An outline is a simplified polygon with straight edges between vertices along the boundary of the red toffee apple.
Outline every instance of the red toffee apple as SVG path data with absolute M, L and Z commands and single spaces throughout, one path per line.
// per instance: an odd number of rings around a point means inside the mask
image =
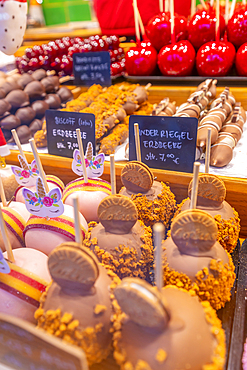
M 195 13 L 191 19 L 188 26 L 188 39 L 195 48 L 199 49 L 202 45 L 215 39 L 216 15 L 215 10 L 211 7 L 205 10 L 201 10 Z M 225 25 L 224 18 L 221 14 L 220 19 L 220 33 L 222 37 L 224 35 Z
M 146 28 L 147 37 L 148 37 L 151 43 L 158 51 L 164 46 L 171 42 L 171 21 L 170 12 L 163 12 L 151 18 Z M 187 38 L 187 21 L 185 17 L 175 14 L 175 20 L 174 18 L 175 27 L 174 25 L 175 31 L 176 41 L 183 40 Z
M 174 44 L 164 46 L 160 51 L 158 57 L 158 65 L 161 72 L 164 76 L 184 76 L 191 75 L 194 66 L 196 53 L 193 47 L 188 40 L 180 41 Z
M 226 76 L 229 72 L 233 65 L 235 57 L 236 52 L 234 46 L 229 42 L 218 41 L 220 42 L 211 41 L 201 46 L 197 53 L 196 60 L 196 67 L 199 75 L 204 76 L 210 76 L 214 77 L 221 76 Z
M 155 70 L 157 63 L 157 53 L 153 46 L 152 46 L 150 42 L 141 42 L 135 47 L 130 48 L 128 52 L 126 53 L 125 58 L 125 65 L 128 75 L 139 76 L 146 76 L 151 75 Z
M 227 31 L 228 40 L 237 48 L 239 47 L 246 42 L 247 42 L 247 11 L 246 7 L 244 8 L 240 8 L 240 10 L 235 12 L 228 22 Z
M 247 76 L 247 42 L 240 46 L 240 47 L 237 52 L 236 57 L 235 64 L 238 76 Z

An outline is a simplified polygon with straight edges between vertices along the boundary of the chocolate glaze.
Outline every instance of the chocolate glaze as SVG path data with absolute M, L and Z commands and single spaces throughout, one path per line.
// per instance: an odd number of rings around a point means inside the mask
M 20 89 L 21 89 L 21 88 L 17 82 L 16 81 L 10 82 L 6 81 L 1 87 L 1 89 L 3 89 L 6 95 L 13 90 Z
M 217 215 L 221 215 L 222 219 L 229 220 L 232 216 L 234 219 L 234 214 L 233 209 L 225 200 L 221 203 L 205 198 L 198 196 L 197 199 L 197 208 L 200 209 L 204 210 L 214 217 Z M 190 208 L 190 199 L 188 198 L 185 202 L 181 208 L 181 212 Z
M 26 106 L 30 103 L 28 94 L 25 92 L 21 90 L 13 90 L 6 96 L 5 100 L 10 103 L 13 109 L 16 109 L 21 108 Z
M 22 125 L 18 127 L 17 126 L 16 131 L 18 136 L 21 144 L 23 144 L 28 143 L 29 139 L 33 138 L 32 137 L 32 133 L 28 126 L 24 125 Z M 13 137 L 7 142 L 10 143 L 14 143 L 14 141 Z
M 50 109 L 48 103 L 44 100 L 35 100 L 37 101 L 33 102 L 31 106 L 33 110 L 34 110 L 36 114 L 36 118 L 42 118 L 45 114 L 46 110 Z
M 8 141 L 12 138 L 12 134 L 10 130 L 5 130 L 7 129 L 2 128 L 2 131 L 5 138 L 6 142 L 10 142 Z M 14 142 L 13 139 L 12 142 Z
M 45 89 L 46 93 L 50 93 L 55 92 L 59 89 L 59 77 L 57 76 L 49 76 L 42 79 L 41 82 Z
M 99 265 L 100 274 L 93 287 L 89 290 L 79 292 L 75 290 L 73 282 L 71 282 L 70 288 L 65 291 L 54 281 L 47 291 L 47 296 L 43 307 L 45 311 L 50 310 L 55 310 L 60 308 L 63 313 L 67 312 L 72 314 L 74 319 L 79 321 L 81 329 L 89 327 L 95 327 L 97 324 L 102 323 L 103 327 L 101 332 L 97 333 L 97 340 L 100 344 L 101 347 L 107 349 L 109 347 L 111 340 L 111 335 L 109 332 L 111 325 L 111 317 L 112 313 L 109 289 L 108 289 L 111 284 L 112 280 L 107 274 L 107 270 L 103 267 Z M 99 304 L 106 306 L 106 310 L 98 315 L 94 315 L 94 307 Z
M 122 327 L 121 336 L 118 342 L 118 346 L 126 353 L 126 361 L 130 361 L 134 368 L 139 360 L 143 360 L 149 365 L 151 370 L 162 370 L 181 369 L 202 370 L 203 366 L 212 362 L 213 353 L 217 343 L 215 338 L 211 331 L 211 325 L 207 322 L 205 312 L 197 297 L 192 297 L 186 292 L 171 287 L 162 288 L 162 296 L 166 299 L 171 315 L 168 327 L 161 332 L 153 329 L 148 329 L 136 324 L 127 317 Z M 156 356 L 159 349 L 163 349 L 167 355 L 166 359 L 162 362 L 156 361 Z
M 0 99 L 1 99 L 5 98 L 6 94 L 4 90 L 0 87 Z
M 223 261 L 224 264 L 229 262 L 229 258 L 226 252 L 220 244 L 216 242 L 209 251 L 206 251 L 198 253 L 194 252 L 193 255 L 185 254 L 179 251 L 178 247 L 176 246 L 171 237 L 170 237 L 164 241 L 163 246 L 165 248 L 164 255 L 166 257 L 169 268 L 174 270 L 180 273 L 184 273 L 195 283 L 197 272 L 204 268 L 208 268 L 210 273 L 217 279 L 218 272 L 210 269 L 210 263 L 212 259 L 219 260 Z
M 19 86 L 20 84 L 21 89 L 24 89 L 30 82 L 34 81 L 34 78 L 32 77 L 33 76 L 27 73 L 23 73 L 25 74 L 22 74 L 18 81 Z
M 17 117 L 14 115 L 9 115 L 5 117 L 0 121 L 0 124 L 2 129 L 10 130 L 15 129 L 19 126 L 21 125 L 21 120 Z M 9 139 L 11 136 L 10 134 L 10 136 Z
M 45 99 L 46 103 L 48 103 L 50 109 L 58 109 L 61 105 L 61 101 L 60 97 L 56 94 L 48 94 Z
M 1 99 L 0 102 L 0 116 L 5 115 L 3 114 L 11 109 L 11 104 L 5 99 Z
M 29 128 L 31 131 L 33 136 L 37 131 L 42 129 L 42 121 L 36 118 L 37 119 L 35 119 L 30 123 Z
M 15 116 L 19 118 L 21 122 L 21 124 L 28 125 L 32 122 L 35 117 L 36 114 L 34 110 L 29 106 L 27 107 L 21 108 L 16 111 Z
M 38 81 L 32 81 L 26 86 L 24 90 L 29 96 L 30 100 L 41 99 L 45 97 L 46 95 L 44 86 Z
M 70 89 L 65 86 L 62 86 L 57 92 L 57 96 L 58 94 L 60 98 L 62 103 L 69 101 L 73 99 L 73 95 Z
M 162 190 L 162 185 L 160 182 L 156 181 L 154 181 L 152 186 L 151 189 L 147 192 L 142 194 L 146 196 L 148 200 L 152 200 L 156 199 L 159 194 L 161 194 Z M 119 193 L 120 194 L 127 196 L 130 198 L 131 198 L 131 195 L 135 194 L 139 194 L 130 191 L 124 187 L 122 187 Z
M 126 247 L 133 248 L 137 251 L 137 256 L 140 260 L 141 254 L 140 246 L 143 244 L 141 238 L 144 234 L 144 227 L 137 221 L 129 233 L 125 234 L 121 234 L 121 235 L 108 232 L 105 229 L 100 223 L 92 229 L 91 234 L 91 239 L 97 238 L 97 245 L 101 248 L 110 253 L 116 258 L 118 259 L 118 254 L 115 249 L 120 245 L 125 245 Z M 93 245 L 91 245 L 91 249 L 93 249 Z
M 38 69 L 36 70 L 32 73 L 33 80 L 34 79 L 39 81 L 41 80 L 47 76 L 46 71 L 43 69 Z

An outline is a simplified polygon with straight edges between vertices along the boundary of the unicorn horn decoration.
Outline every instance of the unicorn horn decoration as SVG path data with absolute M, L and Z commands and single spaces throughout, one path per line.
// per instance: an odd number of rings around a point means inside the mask
M 86 156 L 85 156 L 88 161 L 91 162 L 93 159 L 93 147 L 91 142 L 88 142 L 86 150 Z

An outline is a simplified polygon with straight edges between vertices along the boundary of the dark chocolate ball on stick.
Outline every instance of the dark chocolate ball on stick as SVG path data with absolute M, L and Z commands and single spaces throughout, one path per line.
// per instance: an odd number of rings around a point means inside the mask
M 15 109 L 13 110 L 27 106 L 30 104 L 29 97 L 27 93 L 21 90 L 13 90 L 6 96 L 5 100 L 9 103 L 11 104 L 12 109 Z
M 38 81 L 32 81 L 25 87 L 24 92 L 26 92 L 29 96 L 30 100 L 42 99 L 45 98 L 46 94 L 44 86 Z
M 45 99 L 45 101 L 49 104 L 49 108 L 52 109 L 58 109 L 61 105 L 61 101 L 60 97 L 56 94 L 48 94 Z
M 73 95 L 73 94 L 69 88 L 65 86 L 62 86 L 57 92 L 57 96 L 58 94 L 60 98 L 62 102 L 62 103 L 72 100 L 74 98 Z
M 27 73 L 25 73 L 19 78 L 18 83 L 23 90 L 30 82 L 34 81 L 34 78 L 32 77 L 33 76 Z
M 36 115 L 35 111 L 29 106 L 30 107 L 19 108 L 16 112 L 15 116 L 19 118 L 20 119 L 22 124 L 27 125 L 28 125 L 32 122 Z
M 7 100 L 3 99 L 1 99 L 0 102 L 0 116 L 4 115 L 6 113 L 4 112 L 10 111 L 11 107 L 11 105 Z
M 42 85 L 46 88 L 45 89 L 46 93 L 50 93 L 55 92 L 59 89 L 60 82 L 59 84 L 59 77 L 57 76 L 48 76 L 41 80 Z
M 15 129 L 22 124 L 20 118 L 16 117 L 17 116 L 10 114 L 12 115 L 8 115 L 1 120 L 0 123 L 2 129 L 9 130 Z
M 39 81 L 41 80 L 47 76 L 46 71 L 43 69 L 38 69 L 32 73 L 33 80 L 34 79 Z
M 24 144 L 29 142 L 29 138 L 30 140 L 32 137 L 32 133 L 28 126 L 26 125 L 22 125 L 18 127 L 17 126 L 16 132 L 19 138 L 21 144 Z M 13 137 L 7 142 L 10 143 L 14 143 L 14 141 Z
M 36 118 L 40 119 L 41 118 L 45 115 L 46 110 L 49 109 L 49 104 L 44 100 L 37 100 L 33 102 L 31 106 L 33 110 L 34 110 L 36 114 Z
M 30 131 L 31 130 L 33 136 L 37 131 L 42 129 L 42 121 L 36 118 L 31 122 L 31 124 L 29 126 Z

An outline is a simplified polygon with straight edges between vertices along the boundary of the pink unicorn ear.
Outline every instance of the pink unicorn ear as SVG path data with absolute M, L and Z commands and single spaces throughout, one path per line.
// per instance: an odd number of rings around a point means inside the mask
M 51 190 L 48 194 L 49 197 L 54 199 L 55 201 L 56 199 L 56 202 L 60 201 L 62 196 L 61 191 L 59 188 L 55 188 Z
M 20 177 L 21 176 L 21 172 L 24 170 L 22 168 L 15 166 L 11 166 L 11 169 L 14 175 Z
M 103 164 L 105 159 L 105 157 L 104 153 L 102 153 L 98 154 L 95 158 L 95 161 L 97 161 L 101 164 Z
M 80 159 L 80 151 L 77 149 L 75 149 L 73 153 L 73 159 L 77 161 L 78 163 L 78 155 Z
M 39 173 L 38 169 L 35 158 L 31 163 L 31 167 L 32 171 L 37 173 L 38 174 Z M 36 171 L 33 171 L 34 170 Z
M 27 188 L 23 188 L 22 193 L 24 198 L 27 199 L 32 199 L 30 198 L 35 197 L 35 195 L 32 191 Z

